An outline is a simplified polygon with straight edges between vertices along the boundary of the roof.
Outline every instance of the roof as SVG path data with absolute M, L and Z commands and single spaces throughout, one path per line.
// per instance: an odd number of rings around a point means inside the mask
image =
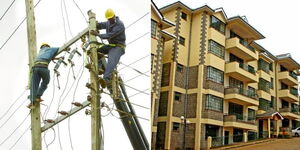
M 166 27 L 165 28 L 173 26 L 175 26 L 175 23 L 174 23 L 170 21 L 165 18 L 164 17 L 162 13 L 160 12 L 158 8 L 152 0 L 151 1 L 151 6 L 154 10 L 154 12 L 158 15 L 162 22 Z
M 293 70 L 300 69 L 300 64 L 292 58 L 290 53 L 285 53 L 287 54 L 281 54 L 276 56 L 276 59 L 277 57 L 279 63 L 285 67 L 291 69 L 289 70 Z
M 259 114 L 258 113 L 257 118 L 271 118 L 275 116 L 275 115 L 279 116 L 279 117 L 282 121 L 284 118 L 283 117 L 280 113 L 273 110 L 271 110 L 263 114 Z

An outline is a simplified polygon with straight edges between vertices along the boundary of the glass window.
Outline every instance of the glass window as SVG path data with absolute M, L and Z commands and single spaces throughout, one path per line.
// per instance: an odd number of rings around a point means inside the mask
M 275 97 L 273 96 L 271 96 L 271 100 L 270 107 L 273 108 L 274 108 Z
M 180 123 L 173 122 L 173 131 L 179 131 L 180 125 Z
M 184 46 L 185 44 L 185 37 L 184 39 L 181 35 L 179 38 L 179 43 Z
M 259 78 L 259 82 L 258 87 L 259 90 L 262 90 L 269 93 L 270 91 L 270 82 L 267 82 L 269 81 L 262 79 L 264 78 Z
M 183 72 L 183 65 L 179 64 L 177 64 L 176 69 L 177 72 Z
M 248 120 L 255 120 L 255 110 L 248 108 Z
M 270 63 L 269 66 L 269 70 L 272 71 L 273 71 L 273 63 Z
M 288 85 L 285 84 L 281 82 L 281 89 L 288 89 Z
M 211 27 L 212 27 L 217 30 L 223 34 L 225 34 L 225 23 L 224 23 L 214 16 L 211 16 Z
M 219 97 L 212 95 L 208 94 L 207 93 L 206 98 L 205 108 L 209 110 L 213 110 L 223 112 L 223 99 Z
M 187 14 L 183 12 L 181 12 L 181 18 L 185 20 L 187 20 Z
M 219 83 L 223 84 L 224 82 L 224 72 L 213 67 L 209 66 L 207 68 L 207 80 L 209 80 Z
M 266 100 L 262 98 L 259 98 L 259 109 L 264 110 L 266 111 L 270 109 L 270 101 Z
M 209 44 L 208 51 L 214 54 L 219 57 L 224 59 L 224 47 L 216 42 L 212 40 L 209 40 Z
M 152 20 L 151 21 L 151 37 L 154 38 L 156 37 L 157 23 L 156 21 Z
M 174 100 L 179 101 L 181 100 L 181 96 L 182 94 L 178 92 L 175 92 L 174 96 Z
M 273 86 L 274 82 L 273 84 L 274 80 L 271 76 L 270 89 L 271 89 L 275 88 Z
M 270 64 L 267 62 L 261 59 L 259 59 L 258 64 L 258 70 L 262 70 L 267 73 L 269 73 L 269 68 Z

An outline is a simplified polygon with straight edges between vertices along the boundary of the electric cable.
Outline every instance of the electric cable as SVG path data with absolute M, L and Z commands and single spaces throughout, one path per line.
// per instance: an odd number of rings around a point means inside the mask
M 21 96 L 20 94 L 16 100 L 14 100 L 13 104 L 10 105 L 10 106 L 6 111 L 0 118 L 1 121 L 3 117 L 7 115 L 7 114 L 10 110 L 17 102 L 26 92 L 27 90 L 26 88 L 25 91 L 21 93 Z
M 28 127 L 17 140 L 9 149 L 10 150 L 14 147 L 25 134 L 30 128 L 30 124 Z
M 75 0 L 73 0 L 74 3 L 79 10 L 80 12 L 84 18 L 86 22 L 87 24 L 88 22 L 88 21 L 86 17 L 81 9 L 78 5 Z
M 151 55 L 145 55 L 147 56 L 143 56 L 143 57 L 139 59 L 134 61 L 135 62 L 131 62 L 129 65 L 128 63 L 129 66 L 134 64 L 150 56 Z M 126 68 L 126 66 L 121 68 L 117 71 L 124 70 L 122 69 Z
M 129 79 L 123 82 L 126 83 L 138 77 L 142 76 L 142 74 L 138 74 L 138 75 Z M 145 74 L 151 71 L 148 71 L 150 70 L 143 72 L 143 74 Z
M 126 86 L 134 90 L 144 94 L 147 95 L 149 95 L 149 93 L 144 92 L 133 87 L 126 84 L 123 84 Z
M 28 115 L 24 118 L 26 119 L 22 119 L 24 120 L 17 126 L 18 127 L 14 129 L 13 132 L 0 143 L 0 146 L 4 144 L 16 131 L 26 120 L 28 117 L 30 113 L 28 113 Z
M 0 49 L 1 51 L 3 48 L 11 38 L 16 32 L 24 22 L 25 21 L 27 17 L 25 17 L 14 30 L 11 34 L 1 46 Z M 41 0 L 39 0 L 34 6 L 34 8 L 39 4 Z
M 15 2 L 15 0 L 13 0 L 11 4 L 9 6 L 5 11 L 3 15 L 1 16 L 0 21 L 1 21 L 9 10 Z

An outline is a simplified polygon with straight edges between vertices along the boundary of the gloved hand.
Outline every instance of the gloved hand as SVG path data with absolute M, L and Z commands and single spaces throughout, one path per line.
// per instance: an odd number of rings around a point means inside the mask
M 91 29 L 90 34 L 97 36 L 100 34 L 96 31 L 92 30 Z

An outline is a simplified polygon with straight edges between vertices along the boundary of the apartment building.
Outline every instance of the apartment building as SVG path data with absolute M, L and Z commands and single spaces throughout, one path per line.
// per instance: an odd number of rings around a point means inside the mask
M 206 5 L 198 8 L 192 9 L 180 2 L 176 2 L 158 10 L 152 2 L 152 19 L 151 23 L 152 41 L 152 114 L 152 149 L 186 149 L 190 150 L 197 149 L 205 149 L 207 145 L 207 138 L 212 136 L 212 146 L 220 146 L 233 143 L 253 140 L 257 138 L 270 138 L 280 135 L 282 130 L 299 126 L 300 117 L 299 112 L 298 79 L 300 65 L 288 54 L 274 56 L 255 41 L 266 38 L 247 22 L 245 18 L 238 16 L 228 18 L 222 8 L 213 9 Z M 163 26 L 165 18 L 175 23 L 175 27 L 171 25 Z M 168 37 L 173 33 L 176 38 Z M 156 24 L 161 24 L 159 29 Z M 162 38 L 166 34 L 167 38 Z
M 157 127 L 158 107 L 158 103 L 160 95 L 160 89 L 162 73 L 162 55 L 164 51 L 164 43 L 171 40 L 175 38 L 176 37 L 172 34 L 164 30 L 164 29 L 169 28 L 176 25 L 174 23 L 166 19 L 161 13 L 155 4 L 152 1 L 151 6 L 151 75 L 152 73 L 151 80 L 151 128 L 152 134 L 151 143 L 151 147 L 155 147 L 156 139 Z

